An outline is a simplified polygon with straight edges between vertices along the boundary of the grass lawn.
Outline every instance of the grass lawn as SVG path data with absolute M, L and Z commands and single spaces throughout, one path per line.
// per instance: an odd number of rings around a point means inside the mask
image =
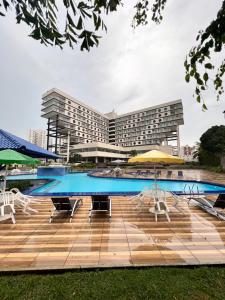
M 138 269 L 112 269 L 96 271 L 81 271 L 67 272 L 59 274 L 50 274 L 0 275 L 0 300 L 11 299 L 9 300 L 18 299 L 24 300 L 37 299 L 52 299 L 56 300 L 73 299 L 102 299 L 106 300 L 111 299 L 164 299 L 225 299 L 225 268 L 213 267 L 200 267 L 195 269 L 179 268 L 160 268 Z

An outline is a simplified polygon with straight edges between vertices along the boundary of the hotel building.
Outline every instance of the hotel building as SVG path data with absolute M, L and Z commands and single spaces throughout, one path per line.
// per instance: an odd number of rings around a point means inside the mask
M 47 119 L 47 149 L 53 148 L 56 153 L 69 155 L 71 151 L 77 152 L 81 154 L 85 160 L 96 161 L 103 161 L 117 159 L 125 159 L 129 157 L 130 151 L 135 150 L 139 153 L 154 149 L 160 149 L 172 154 L 178 154 L 180 146 L 179 126 L 184 124 L 183 117 L 183 108 L 181 100 L 173 101 L 154 106 L 120 115 L 117 115 L 114 111 L 106 114 L 102 114 L 91 107 L 80 101 L 59 90 L 54 88 L 43 94 L 42 101 L 42 117 Z M 52 136 L 54 142 L 50 144 L 49 141 Z

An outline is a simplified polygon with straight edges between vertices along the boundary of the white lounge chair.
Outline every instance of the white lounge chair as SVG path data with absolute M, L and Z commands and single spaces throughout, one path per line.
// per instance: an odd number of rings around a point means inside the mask
M 21 170 L 19 169 L 15 169 L 11 170 L 10 174 L 12 175 L 16 175 L 21 174 Z
M 225 214 L 222 210 L 221 212 L 222 208 L 224 211 L 225 207 L 225 196 L 224 194 L 220 194 L 216 200 L 216 201 L 211 200 L 204 197 L 205 196 L 200 197 L 192 198 L 189 202 L 194 204 L 207 212 L 212 215 L 216 217 L 221 220 L 225 220 Z
M 38 212 L 37 210 L 30 207 L 30 205 L 35 204 L 41 203 L 39 202 L 41 201 L 37 201 L 31 196 L 25 195 L 20 192 L 19 189 L 15 188 L 14 188 L 9 191 L 13 193 L 15 198 L 14 197 L 15 205 L 16 205 L 23 208 L 23 212 L 29 214 L 31 214 L 27 211 L 36 212 L 36 213 Z
M 14 197 L 13 193 L 9 192 L 3 192 L 1 193 L 0 194 L 0 221 L 2 221 L 8 219 L 12 219 L 13 224 L 15 224 L 16 223 L 14 215 L 15 214 L 14 203 Z
M 139 209 L 137 210 L 142 211 L 145 204 L 145 200 L 146 198 L 150 200 L 151 197 L 152 199 L 152 190 L 147 189 L 145 190 L 144 190 L 138 194 L 134 196 L 133 196 L 130 198 L 128 200 L 136 204 L 135 209 Z
M 186 203 L 187 204 L 189 200 L 183 196 L 180 196 L 172 192 L 170 193 L 172 198 L 173 198 L 174 202 L 172 206 L 178 210 L 179 212 L 183 213 L 183 209 L 182 209 L 178 206 L 182 203 Z

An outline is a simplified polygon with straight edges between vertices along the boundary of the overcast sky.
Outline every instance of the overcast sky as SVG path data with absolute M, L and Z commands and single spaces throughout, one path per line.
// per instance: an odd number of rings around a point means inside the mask
M 203 112 L 192 96 L 194 90 L 192 84 L 186 84 L 184 80 L 184 70 L 183 63 L 186 55 L 195 42 L 196 35 L 200 29 L 204 29 L 215 16 L 223 0 L 170 0 L 167 7 L 162 24 L 158 26 L 150 22 L 147 26 L 141 27 L 134 31 L 131 27 L 132 16 L 134 12 L 132 8 L 135 1 L 124 1 L 124 7 L 117 12 L 107 17 L 108 34 L 104 35 L 99 46 L 89 52 L 80 52 L 78 48 L 73 50 L 68 48 L 62 51 L 56 48 L 46 47 L 28 37 L 29 29 L 24 25 L 17 25 L 13 16 L 0 17 L 0 31 L 1 45 L 0 49 L 1 65 L 0 69 L 1 109 L 0 127 L 27 139 L 29 128 L 46 128 L 46 121 L 40 117 L 41 101 L 41 95 L 47 90 L 56 87 L 104 113 L 110 112 L 113 108 L 119 113 L 123 113 L 177 99 L 183 99 L 185 125 L 181 127 L 181 143 L 191 145 L 198 141 L 202 133 L 211 126 L 225 124 L 222 112 L 225 108 L 224 94 L 220 103 L 216 102 L 214 93 L 211 89 L 206 96 L 206 101 L 208 105 L 208 112 Z

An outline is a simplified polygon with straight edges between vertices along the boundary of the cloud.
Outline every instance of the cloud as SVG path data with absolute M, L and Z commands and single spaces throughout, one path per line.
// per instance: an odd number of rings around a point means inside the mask
M 27 36 L 29 31 L 25 25 L 16 25 L 13 15 L 5 18 L 0 18 L 1 37 L 4 42 L 0 48 L 1 64 L 0 80 L 1 84 L 1 103 L 4 108 L 4 113 L 1 118 L 1 127 L 26 138 L 29 128 L 45 128 L 46 122 L 40 117 L 41 101 L 41 94 L 54 86 L 58 88 L 104 113 L 109 112 L 114 108 L 120 114 L 180 98 L 183 100 L 185 125 L 181 127 L 181 136 L 182 144 L 192 144 L 199 139 L 201 134 L 211 126 L 218 124 L 224 124 L 225 120 L 223 119 L 224 101 L 217 103 L 213 91 L 209 90 L 205 97 L 210 109 L 206 112 L 202 112 L 200 105 L 196 103 L 192 96 L 194 87 L 192 83 L 188 84 L 184 81 L 184 69 L 183 62 L 188 52 L 195 43 L 196 35 L 200 29 L 204 29 L 215 16 L 222 2 L 221 0 L 208 1 L 206 6 L 205 0 L 193 1 L 169 1 L 164 14 L 164 19 L 161 25 L 157 26 L 151 22 L 146 26 L 132 30 L 131 25 L 132 17 L 134 13 L 134 0 L 131 0 L 115 13 L 106 17 L 108 33 L 103 35 L 99 47 L 88 53 L 66 48 L 62 51 L 56 48 L 45 47 Z M 219 61 L 219 57 L 214 59 Z

